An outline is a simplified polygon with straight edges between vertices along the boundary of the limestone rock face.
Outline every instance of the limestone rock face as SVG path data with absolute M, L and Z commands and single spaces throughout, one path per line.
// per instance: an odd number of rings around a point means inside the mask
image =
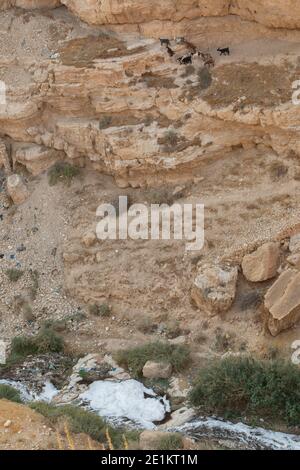
M 297 233 L 290 238 L 289 249 L 291 253 L 295 254 L 300 252 L 300 233 Z
M 190 19 L 201 16 L 219 16 L 228 14 L 229 0 L 211 0 L 208 2 L 205 0 L 163 0 L 152 0 L 151 2 L 146 0 L 127 0 L 123 1 L 115 0 L 104 0 L 100 2 L 97 0 L 91 0 L 87 2 L 80 0 L 62 0 L 63 3 L 75 14 L 85 21 L 91 24 L 132 24 L 149 22 L 158 20 L 178 22 L 188 17 Z
M 143 368 L 143 376 L 146 378 L 154 379 L 159 378 L 169 378 L 171 375 L 172 371 L 172 367 L 170 363 L 164 363 L 151 361 L 147 361 Z
M 221 313 L 227 311 L 231 306 L 235 298 L 238 273 L 238 268 L 236 267 L 205 264 L 200 267 L 192 288 L 192 297 L 198 307 L 208 311 L 211 313 Z
M 278 279 L 268 291 L 265 297 L 265 304 L 268 314 L 268 327 L 272 335 L 276 336 L 282 331 L 291 327 L 300 319 L 300 274 L 298 270 L 292 269 L 288 269 L 281 274 L 281 275 Z
M 242 264 L 243 273 L 247 280 L 254 282 L 260 282 L 265 281 L 271 279 L 276 276 L 280 261 L 280 254 L 279 243 L 270 242 L 265 244 L 260 247 L 254 252 L 244 257 Z
M 1 1 L 0 10 L 3 10 L 7 8 L 17 7 L 25 9 L 54 8 L 58 7 L 60 4 L 60 0 L 7 0 Z
M 299 28 L 300 24 L 300 5 L 298 0 L 236 0 L 231 3 L 230 13 L 238 15 L 246 19 L 253 20 L 271 27 L 278 28 Z
M 97 0 L 90 0 L 87 2 L 80 0 L 61 0 L 72 12 L 88 23 L 103 25 L 108 24 L 112 25 L 119 24 L 134 24 L 149 23 L 158 21 L 178 23 L 187 19 L 191 20 L 204 16 L 222 16 L 231 14 L 240 16 L 242 18 L 260 23 L 267 26 L 277 28 L 290 28 L 292 29 L 300 27 L 300 6 L 298 0 L 210 0 L 208 3 L 207 0 L 152 0 L 151 2 L 146 0 L 128 0 L 120 2 L 119 0 L 104 0 L 100 2 Z
M 15 204 L 22 204 L 28 198 L 29 194 L 29 192 L 27 188 L 20 175 L 16 174 L 15 174 L 8 176 L 7 183 L 7 190 L 8 194 L 11 198 Z

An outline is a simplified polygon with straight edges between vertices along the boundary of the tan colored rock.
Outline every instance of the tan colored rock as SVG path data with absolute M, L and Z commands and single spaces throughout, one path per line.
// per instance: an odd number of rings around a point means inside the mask
M 199 308 L 215 314 L 227 311 L 231 306 L 235 298 L 238 273 L 238 268 L 230 266 L 222 266 L 210 264 L 203 264 L 199 269 L 191 292 L 192 298 Z
M 254 252 L 248 255 L 243 258 L 242 265 L 243 273 L 247 280 L 251 282 L 262 282 L 271 279 L 276 276 L 279 267 L 280 261 L 280 243 L 271 242 L 265 244 L 260 247 Z
M 174 435 L 174 433 L 159 431 L 155 431 L 145 430 L 147 431 L 143 431 L 140 435 L 139 445 L 141 450 L 157 450 L 161 447 L 160 446 L 162 440 L 172 436 Z
M 63 152 L 58 151 L 52 148 L 48 148 L 43 146 L 35 145 L 28 145 L 18 149 L 15 153 L 14 158 L 14 162 L 18 162 L 25 166 L 28 171 L 34 175 L 38 175 L 43 172 L 49 168 L 57 161 L 61 159 L 62 160 L 64 155 Z
M 291 255 L 287 258 L 287 262 L 291 265 L 298 269 L 300 269 L 300 253 L 296 253 Z
M 87 231 L 83 236 L 82 238 L 82 242 L 84 246 L 88 248 L 93 246 L 96 242 L 97 238 L 95 232 L 91 231 Z
M 170 377 L 172 373 L 172 367 L 170 363 L 166 363 L 150 361 L 147 361 L 143 368 L 143 376 L 146 378 L 154 379 L 159 378 L 165 378 L 165 379 Z
M 8 194 L 11 198 L 15 204 L 20 204 L 24 203 L 29 196 L 29 192 L 23 180 L 20 175 L 16 174 L 13 174 L 7 178 L 7 190 Z
M 290 252 L 294 254 L 300 252 L 300 233 L 297 233 L 290 238 L 289 247 Z
M 267 292 L 265 298 L 265 307 L 268 315 L 267 320 L 268 327 L 272 335 L 274 336 L 278 335 L 281 331 L 285 330 L 293 326 L 300 318 L 300 271 L 293 269 L 288 269 L 282 273 L 278 279 Z

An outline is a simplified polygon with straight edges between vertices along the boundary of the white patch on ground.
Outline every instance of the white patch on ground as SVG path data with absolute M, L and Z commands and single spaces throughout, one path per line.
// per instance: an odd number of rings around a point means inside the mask
M 212 418 L 204 418 L 186 424 L 177 428 L 171 428 L 166 430 L 171 431 L 179 431 L 184 434 L 190 435 L 197 439 L 205 437 L 229 440 L 235 443 L 237 448 L 258 449 L 287 450 L 300 450 L 300 436 L 273 431 L 262 428 L 256 428 L 248 426 L 242 423 L 236 423 L 236 424 Z
M 165 418 L 166 412 L 170 412 L 170 406 L 168 401 L 164 398 L 158 398 L 152 390 L 147 388 L 141 383 L 135 380 L 127 380 L 122 382 L 100 381 L 92 383 L 87 391 L 80 395 L 81 399 L 89 403 L 89 406 L 101 416 L 109 418 L 126 418 L 135 422 L 148 429 L 155 428 L 154 422 L 160 422 Z M 152 398 L 145 398 L 145 394 Z
M 42 392 L 39 394 L 29 390 L 25 385 L 19 382 L 11 380 L 1 379 L 0 384 L 8 385 L 14 388 L 20 392 L 20 396 L 22 400 L 26 402 L 35 401 L 39 401 L 50 402 L 58 393 L 58 391 L 51 382 L 47 381 L 44 385 Z

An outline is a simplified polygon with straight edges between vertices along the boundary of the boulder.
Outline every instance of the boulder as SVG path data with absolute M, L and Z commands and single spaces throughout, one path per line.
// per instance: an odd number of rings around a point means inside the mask
M 267 318 L 267 324 L 270 332 L 274 337 L 282 331 L 292 327 L 300 318 L 300 271 L 293 269 L 288 269 L 282 273 L 278 279 L 267 292 L 265 298 L 265 306 L 268 317 Z
M 83 235 L 82 240 L 83 245 L 88 248 L 88 247 L 92 247 L 96 242 L 97 238 L 95 232 L 91 231 L 88 231 Z
M 199 267 L 198 272 L 193 285 L 191 295 L 197 306 L 201 309 L 203 308 L 211 313 L 221 313 L 227 311 L 232 305 L 235 298 L 238 274 L 238 268 L 236 267 L 224 265 L 224 266 L 205 264 Z
M 29 192 L 23 180 L 20 175 L 16 174 L 11 174 L 7 179 L 7 190 L 8 194 L 12 200 L 15 204 L 20 204 L 24 203 L 29 196 Z
M 247 280 L 253 282 L 262 282 L 271 279 L 276 276 L 280 263 L 280 243 L 271 242 L 263 245 L 256 250 L 252 253 L 244 257 L 242 263 L 242 267 L 243 273 Z
M 172 373 L 172 367 L 170 363 L 157 362 L 151 361 L 147 361 L 143 368 L 143 375 L 145 378 L 154 379 L 162 378 L 165 379 L 170 377 Z

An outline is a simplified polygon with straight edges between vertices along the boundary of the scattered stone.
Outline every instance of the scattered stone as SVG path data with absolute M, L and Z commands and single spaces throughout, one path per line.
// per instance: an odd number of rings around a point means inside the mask
M 29 196 L 29 192 L 23 180 L 20 175 L 16 174 L 13 174 L 7 178 L 7 189 L 8 193 L 12 200 L 15 204 L 20 204 L 24 203 Z
M 293 269 L 288 269 L 282 273 L 278 279 L 267 292 L 265 298 L 265 307 L 268 315 L 267 322 L 270 333 L 274 336 L 278 335 L 282 331 L 292 327 L 300 318 L 300 271 Z
M 97 239 L 96 236 L 95 232 L 89 231 L 83 235 L 82 240 L 83 245 L 88 248 L 94 245 Z
M 147 361 L 143 368 L 143 376 L 146 378 L 152 379 L 161 378 L 168 378 L 171 376 L 172 372 L 172 367 L 170 363 L 166 363 L 150 361 Z
M 280 263 L 280 243 L 271 242 L 265 244 L 260 247 L 254 252 L 250 254 L 245 256 L 242 262 L 243 273 L 247 280 L 251 282 L 262 282 L 271 279 L 276 276 Z
M 296 253 L 291 255 L 287 258 L 287 262 L 291 265 L 298 269 L 300 269 L 300 253 Z
M 222 266 L 211 264 L 203 264 L 199 269 L 191 291 L 192 298 L 200 309 L 204 309 L 212 313 L 221 313 L 229 310 L 235 298 L 238 273 L 238 268 L 231 266 Z
M 188 422 L 192 420 L 196 415 L 196 411 L 193 408 L 183 407 L 171 413 L 171 417 L 168 421 L 168 422 L 161 425 L 159 425 L 159 429 L 173 429 L 183 425 Z
M 11 420 L 7 420 L 4 424 L 5 429 L 6 428 L 9 428 L 11 426 L 12 422 Z

